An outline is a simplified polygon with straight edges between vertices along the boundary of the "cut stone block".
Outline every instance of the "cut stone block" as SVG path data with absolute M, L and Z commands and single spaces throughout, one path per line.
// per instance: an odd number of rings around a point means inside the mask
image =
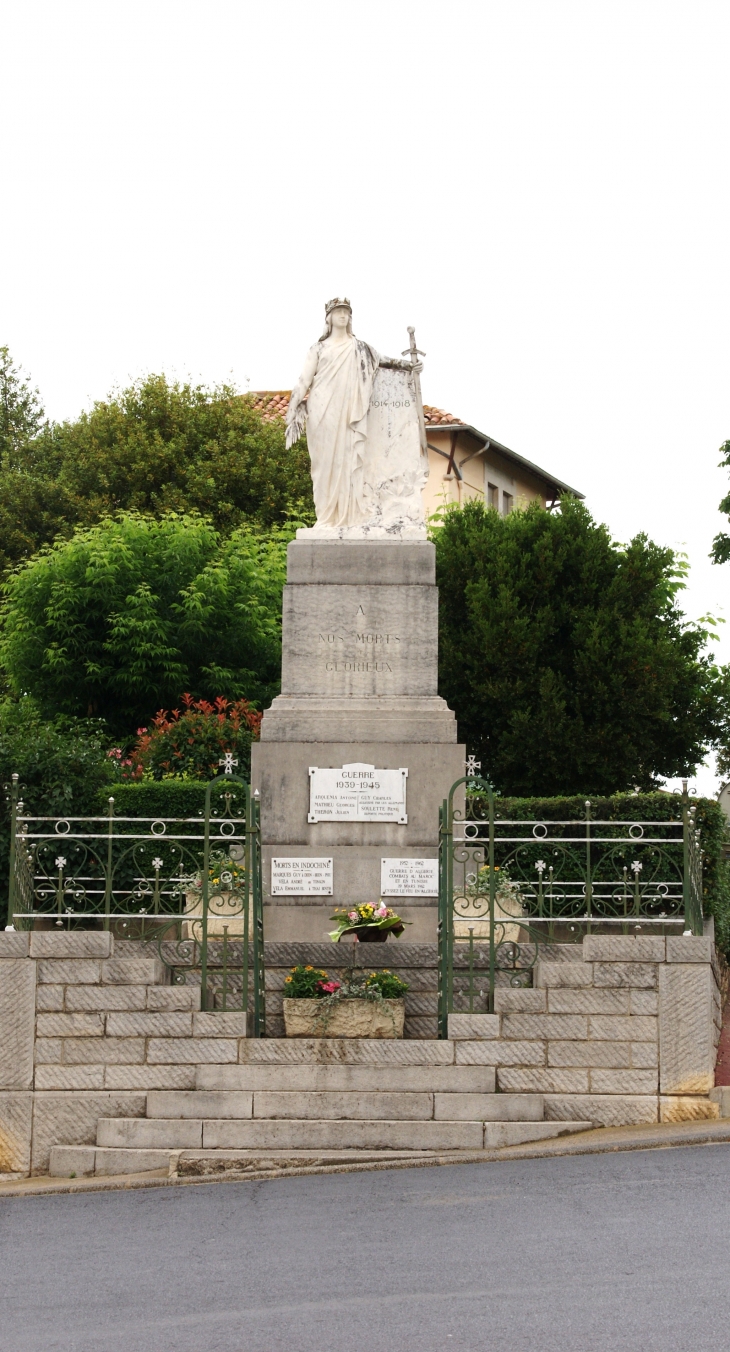
M 654 1042 L 649 1043 L 640 1042 L 631 1044 L 631 1063 L 632 1067 L 641 1068 L 658 1068 L 659 1062 L 659 1053 L 658 1044 Z
M 671 963 L 711 963 L 713 955 L 713 944 L 710 936 L 676 936 L 666 938 L 666 962 Z
M 708 964 L 667 964 L 660 969 L 659 990 L 659 1032 L 660 1088 L 663 1095 L 707 1094 L 714 1085 L 715 1047 L 712 990 L 712 975 Z
M 102 1176 L 169 1171 L 171 1151 L 167 1150 L 145 1149 L 130 1150 L 97 1148 L 95 1152 L 95 1176 Z
M 96 1143 L 97 1121 L 104 1116 L 117 1115 L 129 1117 L 144 1116 L 147 1096 L 143 1093 L 80 1092 L 36 1092 L 34 1098 L 32 1154 L 32 1174 L 47 1173 L 50 1150 L 53 1145 L 92 1145 Z
M 70 1011 L 112 1011 L 145 1010 L 147 1002 L 147 989 L 143 986 L 86 986 L 66 987 L 66 1009 Z
M 408 1041 L 353 1039 L 251 1039 L 239 1042 L 241 1062 L 284 1064 L 320 1064 L 337 1063 L 391 1065 L 445 1065 L 454 1063 L 454 1041 Z
M 84 959 L 67 959 L 63 960 L 41 959 L 37 965 L 39 983 L 58 984 L 99 984 L 101 977 L 102 960 Z
M 283 1091 L 348 1091 L 363 1090 L 486 1093 L 494 1093 L 496 1079 L 494 1066 L 376 1066 L 343 1064 L 325 1065 L 246 1065 L 202 1066 L 197 1069 L 196 1085 L 199 1090 L 216 1091 L 278 1090 Z
M 166 987 L 149 987 L 147 994 L 147 1009 L 154 1012 L 192 1011 L 200 1010 L 201 990 L 200 986 L 183 985 L 175 985 Z
M 280 1092 L 256 1091 L 253 1097 L 253 1115 L 256 1120 L 276 1118 L 316 1120 L 345 1120 L 376 1119 L 401 1120 L 430 1120 L 433 1116 L 433 1096 L 426 1092 L 418 1093 L 359 1090 L 340 1092 L 321 1091 L 305 1092 Z
M 629 1068 L 631 1064 L 630 1044 L 626 1042 L 608 1041 L 583 1040 L 579 1041 L 550 1041 L 548 1045 L 548 1067 L 605 1067 L 615 1069 Z
M 174 1149 L 199 1147 L 202 1143 L 202 1120 L 128 1118 L 99 1118 L 96 1144 L 103 1147 L 116 1148 L 163 1148 Z
M 376 1038 L 393 1039 L 402 1037 L 404 1025 L 404 1001 L 400 999 L 384 999 L 377 1002 L 364 999 L 345 1000 L 331 1006 L 319 1001 L 305 998 L 286 998 L 283 1003 L 286 1033 L 288 1037 L 315 1037 L 326 1034 L 334 1038 Z
M 630 1007 L 630 1013 L 633 1015 L 647 1015 L 654 1016 L 658 1015 L 658 992 L 655 990 L 643 990 L 633 989 L 629 991 Z
M 235 1148 L 244 1149 L 273 1148 L 294 1149 L 327 1148 L 331 1149 L 408 1150 L 480 1150 L 483 1146 L 483 1126 L 481 1122 L 451 1122 L 388 1120 L 320 1120 L 260 1119 L 249 1122 L 207 1121 L 203 1124 L 203 1145 L 205 1149 Z
M 688 1095 L 682 1096 L 667 1096 L 661 1095 L 659 1101 L 660 1122 L 676 1122 L 698 1120 L 712 1120 L 720 1117 L 719 1103 L 712 1101 L 709 1097 Z
M 245 1038 L 247 1017 L 245 1012 L 241 1011 L 231 1012 L 199 1012 L 193 1014 L 193 1037 L 226 1037 Z
M 87 1039 L 81 1038 L 63 1039 L 62 1062 L 67 1065 L 78 1064 L 141 1064 L 145 1059 L 145 1043 L 143 1038 L 117 1038 L 105 1037 L 101 1039 L 95 1038 Z
M 588 1018 L 580 1015 L 549 1015 L 505 1014 L 502 1018 L 502 1038 L 528 1040 L 546 1038 L 553 1038 L 563 1040 L 573 1040 L 588 1037 Z
M 495 989 L 494 998 L 495 1013 L 515 1012 L 542 1013 L 546 1011 L 547 1005 L 545 989 L 513 989 L 506 986 Z
M 658 1073 L 656 1069 L 634 1069 L 630 1070 L 620 1069 L 616 1070 L 599 1068 L 590 1070 L 590 1091 L 595 1094 L 648 1095 L 656 1095 L 658 1088 Z
M 35 1044 L 35 1064 L 60 1064 L 63 1059 L 63 1041 L 60 1039 L 55 1039 L 37 1038 Z
M 605 1014 L 628 1015 L 630 996 L 628 991 L 622 990 L 602 989 L 598 990 L 593 988 L 575 989 L 558 988 L 547 991 L 549 1013 L 554 1014 Z
M 498 1084 L 501 1091 L 521 1092 L 584 1094 L 589 1091 L 589 1073 L 587 1069 L 550 1068 L 530 1068 L 499 1066 L 497 1073 Z
M 591 986 L 593 979 L 593 969 L 591 965 L 583 962 L 557 962 L 540 959 L 535 965 L 535 983 L 538 988 L 578 988 Z
M 500 1037 L 500 1020 L 498 1015 L 482 1014 L 453 1013 L 448 1015 L 448 1036 L 450 1040 L 470 1040 Z
M 0 959 L 27 958 L 29 954 L 29 947 L 30 933 L 20 931 L 16 932 L 0 931 Z
M 547 1043 L 543 1041 L 516 1042 L 497 1039 L 493 1041 L 460 1041 L 455 1044 L 456 1063 L 460 1065 L 527 1065 L 539 1067 L 546 1065 L 546 1053 Z
M 589 1017 L 589 1037 L 596 1039 L 614 1039 L 624 1041 L 654 1041 L 658 1035 L 658 1019 L 646 1016 L 614 1016 L 594 1015 Z
M 36 987 L 36 1012 L 61 1012 L 64 1007 L 64 987 L 60 985 L 45 985 Z
M 106 1031 L 108 1037 L 190 1037 L 193 1030 L 193 1015 L 189 1012 L 156 1013 L 144 1012 L 120 1012 L 107 1015 Z
M 101 979 L 103 983 L 114 984 L 141 985 L 153 985 L 157 983 L 164 983 L 166 976 L 166 967 L 159 959 L 149 958 L 119 958 L 115 957 L 104 962 L 101 968 Z
M 580 1118 L 591 1121 L 594 1126 L 618 1126 L 645 1123 L 656 1123 L 658 1119 L 658 1096 L 588 1095 L 545 1095 L 545 1115 L 549 1120 L 559 1120 Z
M 191 1092 L 149 1092 L 147 1099 L 147 1118 L 189 1118 L 198 1119 L 209 1118 L 222 1119 L 226 1118 L 243 1119 L 251 1118 L 253 1114 L 253 1092 L 216 1092 L 195 1091 Z
M 50 1013 L 37 1015 L 37 1034 L 39 1038 L 102 1037 L 104 1033 L 104 1015 L 99 1013 Z
M 434 1098 L 434 1119 L 457 1121 L 542 1121 L 544 1116 L 542 1095 L 521 1094 L 435 1093 Z
M 28 1174 L 30 1170 L 32 1115 L 33 1094 L 29 1092 L 0 1092 L 0 1172 Z
M 94 1146 L 53 1146 L 50 1151 L 49 1168 L 48 1172 L 51 1177 L 86 1177 L 93 1176 L 95 1169 L 95 1157 L 96 1151 Z
M 33 1086 L 33 1065 L 36 981 L 36 964 L 26 958 L 5 958 L 0 964 L 0 1090 L 27 1090 Z
M 166 1090 L 191 1090 L 195 1088 L 195 1080 L 196 1070 L 195 1066 L 139 1065 L 107 1065 L 105 1069 L 105 1089 Z
M 147 1060 L 149 1064 L 194 1064 L 238 1062 L 238 1044 L 237 1040 L 192 1038 L 184 1038 L 150 1039 L 147 1050 Z
M 718 1086 L 711 1090 L 709 1096 L 710 1100 L 718 1105 L 719 1113 L 719 1118 L 724 1119 L 730 1117 L 730 1086 Z
M 61 933 L 49 931 L 35 931 L 30 933 L 30 956 L 34 958 L 110 958 L 112 951 L 112 936 L 110 932 L 100 931 L 82 931 Z
M 657 984 L 657 975 L 658 967 L 654 965 L 638 963 L 595 963 L 594 969 L 593 985 L 598 988 L 604 987 L 655 988 Z
M 525 1122 L 484 1122 L 484 1148 L 498 1148 L 512 1146 L 540 1140 L 549 1139 L 591 1129 L 592 1122 L 568 1121 L 560 1122 L 554 1121 L 536 1122 L 529 1121 Z
M 35 1068 L 35 1086 L 37 1090 L 102 1090 L 104 1086 L 104 1065 L 99 1064 L 70 1066 L 64 1065 L 40 1065 Z
M 665 941 L 664 937 L 646 936 L 608 936 L 586 935 L 583 940 L 583 957 L 585 962 L 660 963 L 665 961 Z

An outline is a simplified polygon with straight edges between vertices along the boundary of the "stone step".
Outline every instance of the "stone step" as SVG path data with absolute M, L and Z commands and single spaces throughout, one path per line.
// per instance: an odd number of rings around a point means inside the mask
M 418 1065 L 403 1066 L 335 1064 L 323 1065 L 247 1064 L 233 1065 L 209 1065 L 197 1067 L 196 1084 L 197 1090 L 214 1091 L 325 1091 L 362 1090 L 491 1093 L 495 1088 L 495 1070 L 494 1066 Z
M 405 1066 L 410 1065 L 439 1066 L 455 1064 L 454 1043 L 432 1039 L 411 1039 L 407 1040 L 348 1038 L 250 1038 L 240 1043 L 239 1058 L 249 1064 L 280 1064 L 301 1065 L 344 1064 Z
M 269 1119 L 247 1120 L 101 1119 L 98 1124 L 97 1145 L 113 1149 L 178 1150 L 359 1149 L 382 1150 L 478 1150 L 487 1145 L 511 1144 L 590 1129 L 591 1123 L 569 1121 L 484 1123 L 480 1121 L 420 1121 L 376 1119 L 345 1120 Z
M 171 1149 L 111 1148 L 92 1146 L 53 1146 L 50 1153 L 49 1175 L 53 1177 L 83 1177 L 118 1174 L 151 1172 L 168 1174 L 172 1164 L 184 1175 L 199 1176 L 209 1174 L 213 1176 L 229 1170 L 248 1171 L 341 1164 L 355 1164 L 384 1160 L 421 1159 L 424 1153 L 420 1151 L 318 1150 L 271 1150 L 264 1152 L 252 1150 L 228 1151 L 183 1151 Z
M 266 1119 L 349 1120 L 362 1119 L 471 1121 L 544 1120 L 543 1099 L 541 1094 L 390 1092 L 357 1090 L 353 1091 L 258 1091 L 252 1092 L 150 1091 L 147 1096 L 147 1119 L 228 1120 Z

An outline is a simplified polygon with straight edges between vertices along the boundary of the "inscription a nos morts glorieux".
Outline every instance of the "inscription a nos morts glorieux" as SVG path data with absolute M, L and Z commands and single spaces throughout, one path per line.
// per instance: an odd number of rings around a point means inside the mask
M 401 636 L 385 632 L 372 632 L 361 630 L 348 632 L 340 630 L 333 632 L 320 632 L 318 636 L 318 647 L 326 654 L 325 667 L 327 671 L 347 673 L 352 672 L 393 672 L 392 659 L 398 652 Z

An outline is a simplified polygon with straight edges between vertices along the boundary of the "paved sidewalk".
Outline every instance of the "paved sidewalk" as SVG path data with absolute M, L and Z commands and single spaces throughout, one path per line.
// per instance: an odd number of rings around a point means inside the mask
M 213 1176 L 172 1173 L 163 1170 L 103 1177 L 67 1179 L 44 1176 L 28 1179 L 13 1179 L 0 1175 L 0 1199 L 18 1197 L 172 1187 L 183 1187 L 222 1182 L 261 1181 L 278 1178 L 381 1171 L 534 1159 L 543 1159 L 700 1145 L 730 1143 L 730 1124 L 729 1120 L 658 1124 L 597 1129 L 543 1142 L 477 1152 L 423 1153 L 421 1157 L 391 1158 L 384 1151 L 379 1159 L 371 1161 L 244 1171 L 237 1167 Z

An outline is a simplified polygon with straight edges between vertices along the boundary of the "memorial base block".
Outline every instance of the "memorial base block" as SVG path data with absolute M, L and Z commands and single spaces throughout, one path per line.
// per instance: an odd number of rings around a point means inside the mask
M 438 854 L 438 809 L 454 781 L 464 774 L 465 748 L 458 744 L 455 717 L 437 693 L 438 614 L 434 545 L 410 540 L 324 541 L 309 539 L 290 543 L 283 613 L 282 693 L 264 714 L 260 742 L 252 748 L 252 786 L 260 791 L 266 939 L 322 941 L 330 928 L 333 908 L 380 898 L 383 859 L 435 859 Z M 405 811 L 392 812 L 392 820 L 335 820 L 336 813 L 367 813 L 367 807 L 348 808 L 347 789 L 354 775 L 312 775 L 311 770 L 341 770 L 359 766 L 392 773 L 382 777 L 382 810 L 387 817 L 395 772 L 405 772 Z M 332 858 L 332 895 L 298 895 L 272 894 L 272 858 Z M 387 902 L 412 924 L 407 931 L 409 942 L 436 942 L 437 898 L 431 895 L 398 897 L 390 894 Z M 321 819 L 322 797 L 313 813 L 312 784 L 332 792 L 332 819 Z

